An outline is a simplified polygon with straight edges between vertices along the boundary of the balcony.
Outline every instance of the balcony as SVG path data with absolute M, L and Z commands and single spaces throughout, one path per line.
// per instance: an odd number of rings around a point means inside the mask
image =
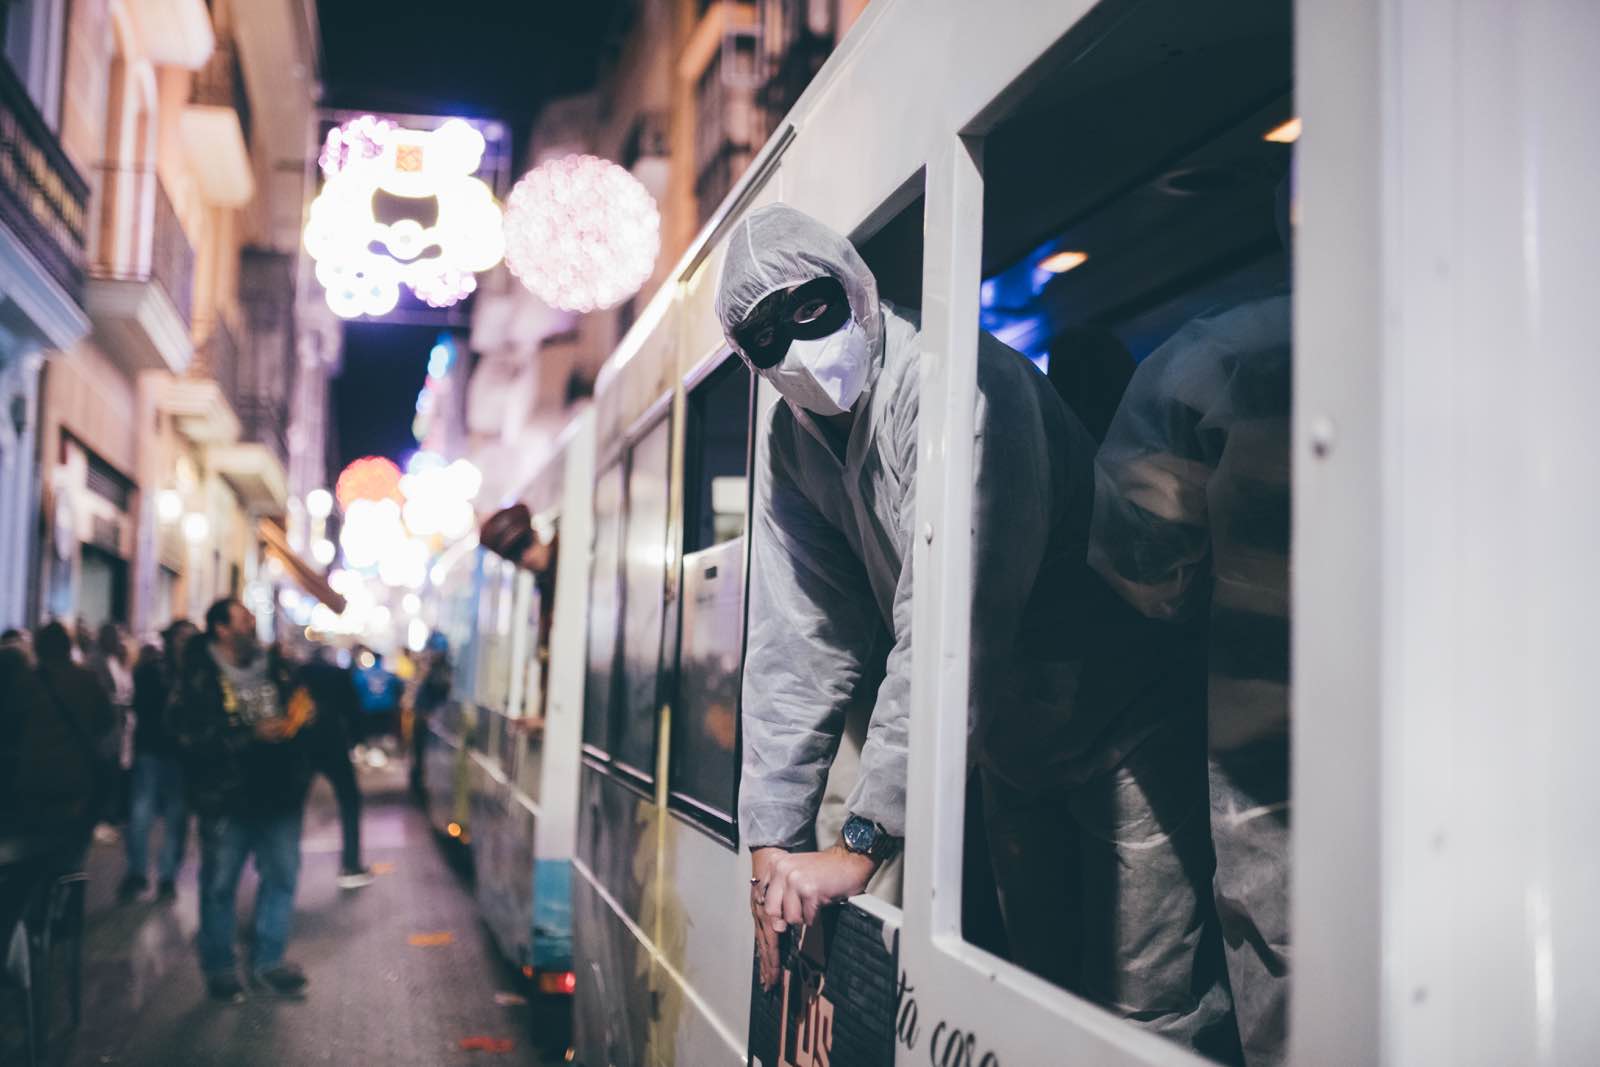
M 126 6 L 135 18 L 145 54 L 156 64 L 194 70 L 202 66 L 211 54 L 215 43 L 209 0 L 132 0 Z
M 248 360 L 225 322 L 219 322 L 201 352 L 193 378 L 209 374 L 237 418 L 237 436 L 207 444 L 208 462 L 227 480 L 251 512 L 258 515 L 283 515 L 287 500 L 287 406 L 282 402 L 251 393 L 244 383 L 249 381 Z
M 747 26 L 726 31 L 722 37 L 723 47 L 713 53 L 697 77 L 695 92 L 695 190 L 700 224 L 708 220 L 750 163 L 766 136 L 762 113 L 756 101 L 757 69 L 754 35 Z
M 182 376 L 169 379 L 162 386 L 157 402 L 159 409 L 174 420 L 178 430 L 192 442 L 209 448 L 219 448 L 233 444 L 239 439 L 241 427 L 235 406 L 238 388 L 239 353 L 231 332 L 220 320 L 196 352 L 192 361 Z
M 765 112 L 767 130 L 775 129 L 792 108 L 833 50 L 838 32 L 832 7 L 820 10 L 802 0 L 762 0 L 762 77 L 757 99 Z
M 194 349 L 190 336 L 195 254 L 159 179 L 150 169 L 110 166 L 101 169 L 101 253 L 85 290 L 85 301 L 99 342 L 132 373 L 151 368 L 182 375 L 193 359 Z
M 220 41 L 206 64 L 194 76 L 190 99 L 180 118 L 180 130 L 188 159 L 198 175 L 203 198 L 210 204 L 235 208 L 248 202 L 254 194 L 253 173 L 248 150 L 252 128 L 252 117 L 248 94 L 234 43 Z
M 25 89 L 8 64 L 0 60 L 0 221 L 72 301 L 81 300 L 85 269 L 88 184 L 74 168 Z

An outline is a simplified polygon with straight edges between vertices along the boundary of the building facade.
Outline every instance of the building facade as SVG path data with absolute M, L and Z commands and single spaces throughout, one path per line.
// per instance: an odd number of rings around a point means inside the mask
M 29 0 L 7 4 L 7 113 L 20 110 L 11 81 L 27 88 L 35 126 L 51 134 L 59 178 L 42 186 L 67 191 L 55 230 L 61 254 L 43 259 L 39 293 L 60 292 L 54 328 L 15 329 L 1 376 L 21 401 L 16 464 L 33 477 L 12 475 L 9 454 L 0 496 L 0 551 L 6 564 L 0 606 L 5 621 L 115 621 L 146 637 L 177 616 L 196 617 L 213 597 L 232 592 L 271 614 L 271 583 L 285 574 L 263 557 L 261 523 L 283 523 L 288 509 L 289 409 L 296 385 L 295 280 L 317 54 L 305 6 L 288 0 Z M 12 26 L 25 9 L 32 50 L 24 67 L 11 65 Z

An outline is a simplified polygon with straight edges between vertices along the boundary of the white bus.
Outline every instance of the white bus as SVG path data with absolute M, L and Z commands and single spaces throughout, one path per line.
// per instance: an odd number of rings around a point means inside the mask
M 1580 0 L 1469 3 L 1444 0 L 875 0 L 784 121 L 601 372 L 594 414 L 593 543 L 584 611 L 558 615 L 551 646 L 586 649 L 581 742 L 544 756 L 577 767 L 572 889 L 577 1061 L 586 1064 L 933 1064 L 944 1067 L 1205 1062 L 972 943 L 963 929 L 976 361 L 980 328 L 1043 362 L 1068 360 L 1086 330 L 1112 339 L 1137 363 L 1206 310 L 1293 288 L 1292 384 L 1283 539 L 1293 570 L 1283 609 L 1292 799 L 1288 1061 L 1300 1064 L 1592 1063 L 1600 1054 L 1593 837 L 1600 782 L 1588 767 L 1600 739 L 1580 613 L 1600 599 L 1593 558 L 1600 442 L 1588 424 L 1600 374 L 1582 292 L 1600 231 L 1592 189 L 1600 161 L 1600 6 Z M 749 210 L 782 200 L 852 237 L 891 300 L 921 309 L 922 374 L 916 494 L 913 717 L 903 891 L 899 904 L 864 896 L 844 909 L 822 991 L 776 1005 L 754 988 L 747 856 L 737 837 L 739 718 L 751 439 L 774 395 L 729 352 L 711 307 L 726 234 Z M 1275 225 L 1274 193 L 1289 187 L 1296 219 L 1291 253 Z

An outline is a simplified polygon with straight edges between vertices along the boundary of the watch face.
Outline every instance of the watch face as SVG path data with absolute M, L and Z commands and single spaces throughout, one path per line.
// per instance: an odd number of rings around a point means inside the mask
M 867 820 L 857 817 L 852 817 L 846 822 L 842 832 L 846 847 L 855 852 L 868 853 L 874 846 L 877 835 L 875 826 Z

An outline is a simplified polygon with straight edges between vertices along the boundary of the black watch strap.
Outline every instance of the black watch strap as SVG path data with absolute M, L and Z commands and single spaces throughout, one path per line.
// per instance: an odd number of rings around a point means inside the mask
M 852 815 L 846 820 L 840 841 L 847 850 L 866 856 L 879 862 L 885 862 L 897 853 L 901 844 L 900 839 L 890 834 L 882 825 L 860 816 Z

